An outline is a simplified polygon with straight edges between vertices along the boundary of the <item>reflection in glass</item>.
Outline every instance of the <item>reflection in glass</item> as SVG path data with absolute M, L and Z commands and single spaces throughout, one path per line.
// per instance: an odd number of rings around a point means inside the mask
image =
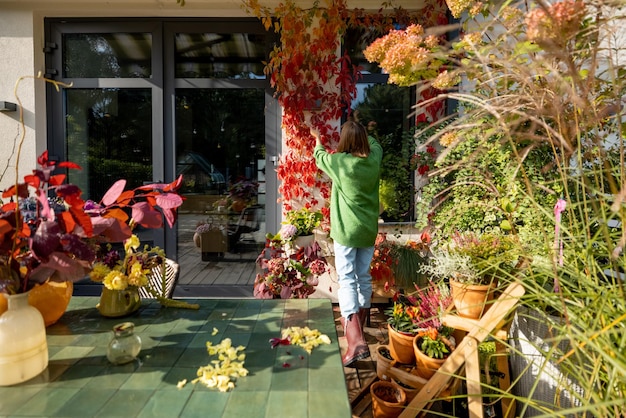
M 189 244 L 202 248 L 202 260 L 229 258 L 240 260 L 245 252 L 247 260 L 255 259 L 264 243 L 265 229 L 265 117 L 264 113 L 265 89 L 241 89 L 176 89 L 176 100 L 175 130 L 176 138 L 176 175 L 183 174 L 181 193 L 185 198 L 178 224 L 179 254 L 186 253 Z M 195 231 L 203 232 L 192 244 L 192 237 Z
M 67 160 L 79 164 L 82 168 L 81 172 L 70 171 L 68 180 L 79 186 L 83 192 L 83 198 L 99 201 L 113 183 L 122 178 L 127 180 L 127 187 L 133 188 L 153 180 L 152 155 L 152 102 L 150 89 L 67 89 L 65 93 L 66 104 Z
M 264 66 L 262 62 L 267 59 L 267 36 L 263 34 L 237 33 L 220 34 L 214 33 L 177 33 L 175 39 L 175 67 L 176 77 L 185 78 L 222 78 L 245 79 L 261 79 L 265 78 L 263 71 Z
M 152 73 L 151 64 L 152 33 L 102 33 L 98 34 L 72 33 L 63 34 L 63 76 L 67 78 L 150 78 Z
M 377 137 L 383 148 L 383 159 L 381 169 L 380 200 L 384 210 L 381 216 L 386 222 L 401 222 L 413 220 L 415 168 L 411 166 L 411 158 L 415 151 L 415 145 L 408 117 L 410 110 L 410 89 L 389 84 L 375 84 L 358 84 L 358 102 L 354 105 L 355 113 L 371 134 Z

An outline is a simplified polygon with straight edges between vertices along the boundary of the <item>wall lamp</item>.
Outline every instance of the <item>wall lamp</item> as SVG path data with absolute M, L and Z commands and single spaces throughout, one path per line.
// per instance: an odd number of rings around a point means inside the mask
M 0 101 L 0 112 L 13 112 L 17 110 L 17 106 L 15 103 L 4 101 Z

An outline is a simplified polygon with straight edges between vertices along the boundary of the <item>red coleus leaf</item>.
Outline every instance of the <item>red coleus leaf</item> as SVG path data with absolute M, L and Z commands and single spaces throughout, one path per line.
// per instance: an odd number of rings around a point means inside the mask
M 71 233 L 74 229 L 76 225 L 76 223 L 73 218 L 71 213 L 69 212 L 70 211 L 60 212 L 59 217 L 64 228 L 64 232 L 69 233 Z
M 68 168 L 73 169 L 77 169 L 82 170 L 82 167 L 79 165 L 75 163 L 67 161 L 63 162 L 58 163 L 58 167 Z
M 58 175 L 54 175 L 49 178 L 48 182 L 50 186 L 57 186 L 62 185 L 65 180 L 66 176 L 65 174 L 56 174 Z
M 135 222 L 140 225 L 147 228 L 159 228 L 162 226 L 162 222 L 161 213 L 146 202 L 138 202 L 132 206 L 132 217 Z
M 24 176 L 24 178 L 26 185 L 29 185 L 37 189 L 39 188 L 41 181 L 41 177 L 35 174 L 30 174 L 32 175 L 28 175 Z
M 46 150 L 38 157 L 37 162 L 40 166 L 45 167 L 54 166 L 56 162 L 48 160 L 48 151 Z
M 118 208 L 113 208 L 109 210 L 103 215 L 103 217 L 110 218 L 114 218 L 124 223 L 127 222 L 128 218 L 129 218 L 127 214 L 122 210 Z
M 78 207 L 72 206 L 69 210 L 72 216 L 75 221 L 83 230 L 86 237 L 93 237 L 93 225 L 91 217 L 83 211 L 82 207 Z
M 124 190 L 126 184 L 126 180 L 122 179 L 114 183 L 104 195 L 101 202 L 105 206 L 109 206 L 115 203 Z
M 132 200 L 135 196 L 135 192 L 132 190 L 128 190 L 123 192 L 118 196 L 116 203 L 121 206 L 125 206 L 129 205 Z

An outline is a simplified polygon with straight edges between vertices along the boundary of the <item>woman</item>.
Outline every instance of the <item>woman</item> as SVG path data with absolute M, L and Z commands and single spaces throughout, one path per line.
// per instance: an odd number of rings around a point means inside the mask
M 341 313 L 341 319 L 348 345 L 347 351 L 342 358 L 344 366 L 349 366 L 359 360 L 370 356 L 369 348 L 363 336 L 363 324 L 370 306 L 372 293 L 370 265 L 374 251 L 374 245 L 378 230 L 379 196 L 379 178 L 382 155 L 382 148 L 376 140 L 368 136 L 365 127 L 354 121 L 348 121 L 342 126 L 340 138 L 336 153 L 331 154 L 327 152 L 322 144 L 318 131 L 310 129 L 317 142 L 314 153 L 317 166 L 329 176 L 333 183 L 331 197 L 331 231 L 330 235 L 334 242 L 335 260 L 339 283 L 338 300 Z

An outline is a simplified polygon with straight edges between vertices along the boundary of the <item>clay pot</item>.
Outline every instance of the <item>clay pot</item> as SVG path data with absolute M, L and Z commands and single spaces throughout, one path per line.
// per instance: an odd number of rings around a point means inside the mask
M 446 358 L 442 359 L 437 359 L 429 357 L 420 350 L 419 346 L 422 340 L 421 338 L 415 338 L 413 346 L 414 350 L 414 354 L 416 359 L 416 367 L 414 371 L 415 374 L 427 380 L 431 378 L 441 366 L 445 362 Z
M 413 348 L 413 341 L 415 337 L 415 334 L 410 334 L 397 331 L 390 325 L 388 324 L 389 345 L 389 349 L 393 358 L 399 363 L 408 364 L 413 364 L 415 361 L 415 356 Z
M 400 381 L 398 381 L 392 378 L 391 382 L 395 384 L 403 390 L 406 394 L 406 403 L 409 404 L 415 397 L 419 392 L 422 388 L 418 388 L 412 387 Z
M 376 369 L 378 378 L 382 380 L 388 380 L 390 379 L 387 373 L 389 369 L 393 367 L 396 362 L 391 355 L 388 345 L 380 345 L 376 347 Z
M 370 387 L 370 391 L 372 399 L 372 410 L 374 418 L 393 418 L 398 417 L 403 410 L 406 403 L 406 392 L 400 387 L 392 382 L 384 381 L 376 381 Z
M 454 280 L 450 280 L 451 293 L 454 305 L 459 316 L 478 320 L 491 305 L 486 303 L 494 299 L 494 292 L 496 287 L 496 283 L 485 285 L 476 285 L 461 283 Z

